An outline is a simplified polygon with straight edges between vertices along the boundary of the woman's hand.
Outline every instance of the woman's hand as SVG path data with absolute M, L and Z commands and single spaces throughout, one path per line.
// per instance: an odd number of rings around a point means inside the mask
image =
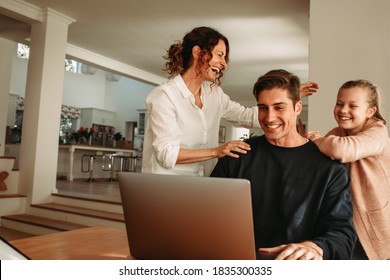
M 249 144 L 241 140 L 232 140 L 216 148 L 216 156 L 217 158 L 221 158 L 225 156 L 229 156 L 235 158 L 239 158 L 239 155 L 235 153 L 238 153 L 245 154 L 251 149 Z
M 319 88 L 318 84 L 314 82 L 310 82 L 311 81 L 301 84 L 300 89 L 300 97 L 310 96 L 315 93 L 316 93 Z
M 228 156 L 235 158 L 239 158 L 239 155 L 235 154 L 238 153 L 245 154 L 251 149 L 249 144 L 241 140 L 232 140 L 218 147 L 213 148 L 201 149 L 180 149 L 178 157 L 176 163 L 179 164 L 186 164 L 200 162 L 208 160 L 215 158 L 220 158 Z

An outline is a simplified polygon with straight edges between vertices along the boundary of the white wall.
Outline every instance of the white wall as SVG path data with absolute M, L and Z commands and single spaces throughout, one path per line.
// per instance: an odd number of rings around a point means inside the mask
M 18 44 L 14 43 L 15 47 L 13 59 L 12 73 L 11 78 L 10 93 L 21 96 L 25 97 L 26 86 L 27 76 L 27 72 L 28 60 L 26 59 L 22 59 L 17 57 L 17 45 Z
M 121 132 L 124 137 L 125 134 L 125 121 L 138 121 L 138 114 L 137 109 L 145 109 L 146 107 L 145 103 L 146 97 L 155 86 L 136 81 L 132 79 L 126 77 L 122 77 L 118 82 L 106 82 L 106 99 L 105 103 L 107 106 L 107 110 L 115 111 L 117 115 L 117 123 L 115 127 L 117 132 Z
M 311 0 L 310 9 L 310 44 L 309 79 L 319 83 L 320 89 L 318 94 L 309 98 L 309 130 L 319 130 L 323 134 L 337 125 L 333 117 L 333 109 L 336 99 L 338 88 L 347 80 L 366 79 L 376 84 L 381 89 L 383 116 L 389 122 L 389 105 L 390 81 L 389 77 L 390 65 L 390 1 L 386 0 Z
M 256 135 L 261 135 L 264 133 L 261 128 L 257 128 L 247 129 L 239 127 L 235 127 L 226 121 L 223 121 L 223 125 L 227 126 L 227 136 L 228 140 L 232 140 L 239 139 L 242 137 L 246 137 L 245 134 L 249 137 L 251 134 Z M 257 105 L 257 102 L 255 97 L 251 94 L 251 99 L 241 100 L 234 100 L 243 106 L 248 107 L 252 107 Z
M 83 108 L 92 108 L 107 109 L 104 102 L 105 100 L 105 71 L 99 70 L 93 75 L 77 74 L 65 71 L 64 84 L 64 88 L 62 100 L 62 104 L 67 105 Z
M 10 55 L 13 51 L 13 46 L 12 42 L 0 38 L 0 52 L 4 57 L 1 58 L 0 63 L 0 114 L 0 156 L 4 155 L 5 148 L 6 129 L 8 112 L 7 108 L 9 103 L 10 78 L 12 74 L 11 67 L 12 69 L 12 60 Z

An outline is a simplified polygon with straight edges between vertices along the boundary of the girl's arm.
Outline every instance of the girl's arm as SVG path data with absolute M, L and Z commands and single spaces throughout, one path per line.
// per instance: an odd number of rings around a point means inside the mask
M 376 122 L 358 134 L 351 136 L 337 136 L 341 134 L 339 128 L 334 129 L 328 133 L 325 137 L 321 137 L 313 141 L 322 152 L 333 159 L 339 160 L 344 163 L 351 162 L 371 156 L 377 156 L 381 154 L 388 140 L 388 134 L 385 125 L 381 122 Z

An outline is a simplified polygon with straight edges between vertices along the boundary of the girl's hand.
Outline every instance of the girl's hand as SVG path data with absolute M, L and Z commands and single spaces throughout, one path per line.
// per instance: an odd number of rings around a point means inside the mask
M 306 138 L 311 139 L 309 140 L 313 141 L 321 137 L 320 132 L 318 131 L 309 131 L 307 132 L 306 133 Z
M 319 88 L 318 84 L 314 82 L 310 82 L 311 81 L 301 84 L 300 89 L 300 97 L 310 96 L 315 93 L 316 93 Z

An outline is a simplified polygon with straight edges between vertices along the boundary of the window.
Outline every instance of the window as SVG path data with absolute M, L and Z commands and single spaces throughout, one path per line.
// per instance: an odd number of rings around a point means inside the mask
M 70 143 L 70 140 L 72 132 L 74 131 L 73 127 L 75 127 L 75 120 L 77 119 L 71 119 L 73 118 L 61 116 L 59 132 L 59 143 L 62 144 L 66 144 Z
M 81 63 L 78 62 L 74 60 L 69 59 L 65 59 L 65 70 L 69 72 L 71 72 L 77 74 L 81 74 Z
M 64 69 L 67 71 L 78 74 L 81 74 L 81 63 L 78 62 L 74 60 L 69 59 L 65 59 L 65 62 Z M 17 56 L 20 58 L 25 59 L 29 59 L 30 47 L 26 45 L 18 43 L 17 52 Z
M 24 59 L 29 59 L 29 54 L 30 50 L 29 46 L 22 44 L 18 43 L 17 54 L 18 57 Z
M 21 143 L 22 129 L 22 128 L 23 110 L 16 110 L 15 121 L 14 127 L 12 129 L 11 127 L 12 142 L 10 143 Z

